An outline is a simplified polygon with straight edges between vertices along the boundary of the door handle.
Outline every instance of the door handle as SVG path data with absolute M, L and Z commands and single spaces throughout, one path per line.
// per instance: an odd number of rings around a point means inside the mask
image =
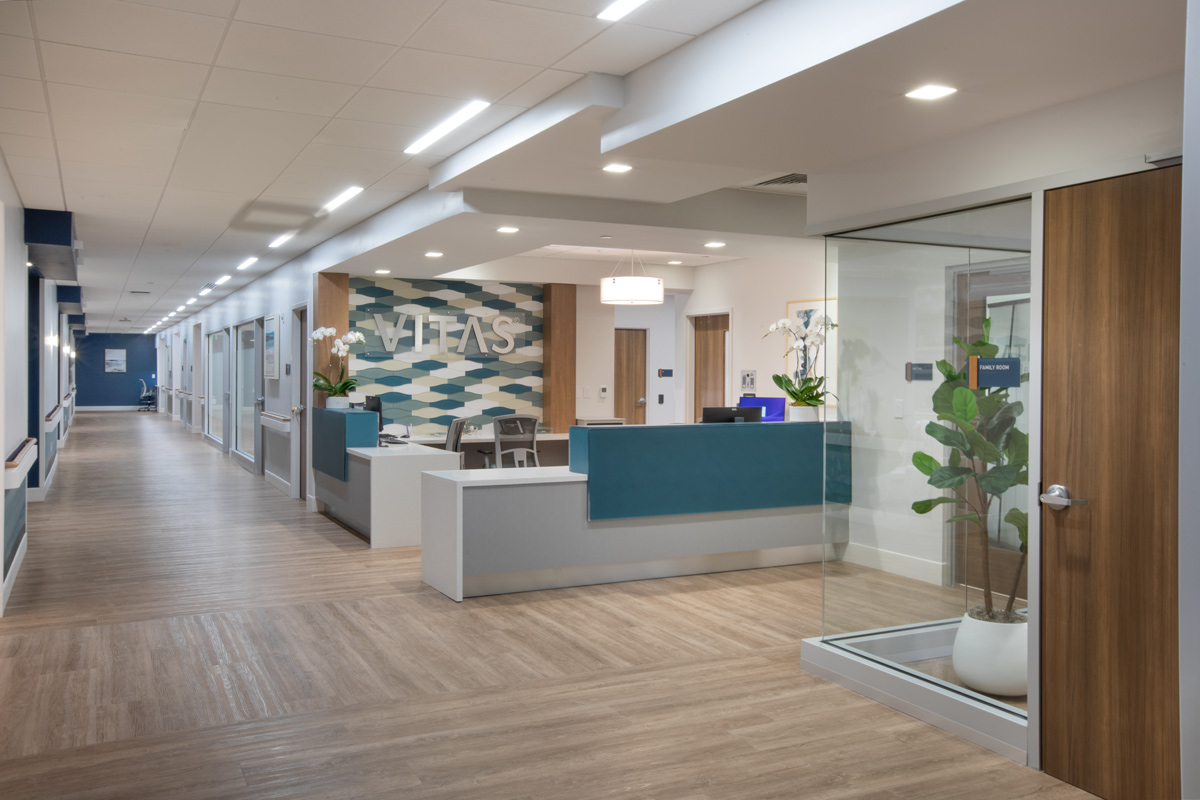
M 298 405 L 300 406 L 295 406 L 291 408 L 292 413 L 295 414 L 303 413 L 306 409 L 304 405 Z
M 255 399 L 254 404 L 260 406 L 264 404 L 265 400 L 265 396 L 260 396 Z
M 1060 510 L 1070 506 L 1079 506 L 1086 505 L 1088 501 L 1085 499 L 1071 499 L 1069 492 L 1064 486 L 1055 484 L 1050 486 L 1046 492 L 1040 495 L 1040 499 L 1041 503 L 1055 510 Z
M 645 405 L 646 403 L 646 398 L 642 397 L 637 401 L 637 405 Z

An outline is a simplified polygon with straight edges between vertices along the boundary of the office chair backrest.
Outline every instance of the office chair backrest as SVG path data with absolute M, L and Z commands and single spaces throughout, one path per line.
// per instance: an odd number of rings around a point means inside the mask
M 514 466 L 527 466 L 530 459 L 534 467 L 539 465 L 536 447 L 537 417 L 530 415 L 505 415 L 493 419 L 494 430 L 496 463 L 498 467 L 504 467 L 504 455 L 512 454 Z
M 463 433 L 469 418 L 460 418 L 454 420 L 448 427 L 446 440 L 444 448 L 447 452 L 462 452 L 462 441 Z

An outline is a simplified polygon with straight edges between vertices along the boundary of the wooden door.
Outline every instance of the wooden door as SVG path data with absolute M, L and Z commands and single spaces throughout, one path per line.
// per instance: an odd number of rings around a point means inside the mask
M 646 424 L 646 331 L 639 329 L 615 329 L 615 340 L 614 416 L 625 420 L 627 424 Z
M 1045 210 L 1045 282 L 1043 446 L 1043 487 L 1059 483 L 1088 505 L 1042 511 L 1042 762 L 1046 772 L 1109 800 L 1179 798 L 1177 558 L 1177 438 L 1181 169 L 1173 167 L 1047 192 Z
M 694 397 L 694 417 L 699 420 L 703 408 L 724 406 L 728 403 L 725 395 L 726 373 L 725 353 L 726 335 L 729 329 L 729 314 L 719 314 L 693 317 L 695 332 Z

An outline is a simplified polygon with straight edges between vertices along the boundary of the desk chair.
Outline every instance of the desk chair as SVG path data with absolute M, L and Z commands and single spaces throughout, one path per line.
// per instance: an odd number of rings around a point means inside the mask
M 142 387 L 139 402 L 138 411 L 155 411 L 157 395 L 157 387 L 148 387 L 144 379 L 139 379 Z
M 462 439 L 468 418 L 460 418 L 454 420 L 448 427 L 446 440 L 443 448 L 448 452 L 458 452 L 460 455 L 460 469 L 463 463 L 462 448 Z
M 493 423 L 495 442 L 495 451 L 482 451 L 485 456 L 485 466 L 491 466 L 487 458 L 494 453 L 497 467 L 504 467 L 504 455 L 511 455 L 514 467 L 540 466 L 536 448 L 537 417 L 530 415 L 514 415 L 494 417 Z M 532 464 L 529 463 L 531 456 Z

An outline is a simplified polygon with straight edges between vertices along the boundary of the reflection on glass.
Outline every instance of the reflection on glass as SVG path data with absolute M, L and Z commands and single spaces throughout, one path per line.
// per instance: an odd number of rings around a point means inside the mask
M 224 433 L 224 397 L 226 390 L 226 335 L 223 330 L 209 335 L 208 386 L 206 393 L 206 432 L 219 441 L 223 441 Z
M 1027 458 L 1030 265 L 1025 245 L 1031 207 L 1025 202 L 937 221 L 890 226 L 874 241 L 870 230 L 827 240 L 827 296 L 839 301 L 836 417 L 850 428 L 851 502 L 827 502 L 823 639 L 1019 714 L 1026 698 L 1008 693 L 977 693 L 956 673 L 951 652 L 965 613 L 986 604 L 1000 614 L 1009 604 L 1018 616 L 1027 609 L 1023 517 L 1028 512 Z M 1021 385 L 1005 389 L 971 389 L 967 379 L 968 355 L 1018 359 Z M 1024 640 L 1025 623 L 1003 626 Z M 974 241 L 987 243 L 989 247 L 958 246 Z M 990 604 L 981 587 L 991 584 Z
M 255 347 L 253 322 L 236 328 L 237 349 L 236 368 L 236 394 L 234 419 L 236 428 L 235 441 L 237 451 L 251 458 L 255 456 L 254 424 L 255 378 Z

